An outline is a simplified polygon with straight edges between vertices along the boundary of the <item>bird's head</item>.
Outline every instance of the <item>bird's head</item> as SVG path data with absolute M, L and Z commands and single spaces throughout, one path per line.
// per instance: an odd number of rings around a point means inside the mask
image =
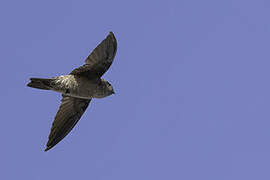
M 112 86 L 108 81 L 104 80 L 102 81 L 104 81 L 106 94 L 106 95 L 110 96 L 109 95 L 115 94 L 114 90 Z

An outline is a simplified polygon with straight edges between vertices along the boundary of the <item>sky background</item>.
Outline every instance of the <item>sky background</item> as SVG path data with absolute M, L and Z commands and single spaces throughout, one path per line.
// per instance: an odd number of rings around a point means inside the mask
M 270 121 L 270 87 L 269 82 L 270 50 L 270 2 L 266 0 L 176 0 L 152 1 L 138 0 L 134 1 L 118 0 L 111 1 L 93 0 L 38 1 L 34 0 L 1 0 L 0 5 L 0 34 L 1 84 L 0 103 L 1 115 L 0 138 L 0 179 L 11 180 L 19 179 L 36 180 L 58 179 L 125 180 L 255 180 L 270 180 L 270 175 Z M 118 41 L 118 50 L 113 65 L 104 76 L 114 87 L 117 94 L 106 98 L 93 100 L 77 125 L 67 137 L 48 152 L 44 151 L 51 125 L 60 103 L 61 95 L 54 92 L 38 90 L 26 87 L 29 77 L 51 77 L 69 73 L 74 68 L 83 64 L 86 57 L 112 30 Z

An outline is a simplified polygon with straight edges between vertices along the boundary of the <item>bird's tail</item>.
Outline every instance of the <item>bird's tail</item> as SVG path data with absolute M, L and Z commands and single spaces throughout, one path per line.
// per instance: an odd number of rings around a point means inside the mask
M 30 81 L 27 85 L 29 87 L 40 89 L 47 90 L 53 89 L 52 88 L 52 86 L 51 86 L 53 79 L 37 78 L 30 78 L 31 83 Z

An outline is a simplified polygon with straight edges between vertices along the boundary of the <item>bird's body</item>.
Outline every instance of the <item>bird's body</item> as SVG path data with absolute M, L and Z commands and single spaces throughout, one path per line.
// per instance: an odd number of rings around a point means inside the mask
M 93 51 L 88 57 L 85 61 L 85 65 L 75 69 L 68 75 L 64 75 L 47 79 L 43 78 L 30 78 L 31 81 L 26 85 L 33 88 L 46 90 L 50 90 L 55 91 L 61 93 L 63 97 L 62 102 L 54 120 L 49 137 L 49 142 L 48 140 L 46 151 L 50 149 L 65 137 L 69 133 L 79 120 L 84 112 L 88 106 L 92 98 L 103 98 L 115 93 L 112 87 L 109 82 L 101 78 L 101 77 L 108 69 L 112 63 L 116 53 L 117 45 L 116 40 L 112 32 L 110 33 Z
M 68 96 L 85 99 L 98 98 L 102 98 L 111 95 L 112 88 L 110 90 L 110 86 L 106 86 L 107 81 L 100 78 L 98 78 L 88 79 L 87 77 L 75 75 L 63 75 L 61 76 L 50 79 L 50 87 L 47 87 L 51 90 L 61 93 Z

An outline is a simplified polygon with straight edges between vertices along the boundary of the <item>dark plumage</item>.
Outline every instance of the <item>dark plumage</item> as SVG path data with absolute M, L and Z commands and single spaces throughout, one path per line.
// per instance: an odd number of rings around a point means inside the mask
M 111 31 L 108 36 L 97 46 L 87 58 L 84 65 L 80 67 L 73 70 L 69 75 L 65 75 L 48 79 L 40 78 L 30 78 L 30 82 L 26 85 L 33 88 L 47 90 L 51 90 L 62 93 L 63 98 L 62 99 L 60 107 L 55 117 L 51 130 L 45 151 L 49 150 L 59 142 L 69 133 L 79 120 L 87 108 L 92 98 L 102 98 L 114 94 L 113 88 L 110 83 L 100 77 L 108 70 L 112 63 L 116 53 L 117 47 L 117 42 L 113 33 Z

